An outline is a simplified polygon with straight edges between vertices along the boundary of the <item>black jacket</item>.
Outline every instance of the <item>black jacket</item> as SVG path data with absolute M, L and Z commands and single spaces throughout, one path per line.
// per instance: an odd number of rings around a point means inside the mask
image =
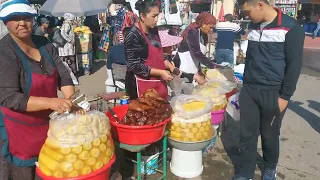
M 246 63 L 244 75 L 244 84 L 259 89 L 279 89 L 279 95 L 282 99 L 289 100 L 296 88 L 297 81 L 299 77 L 302 64 L 304 40 L 305 35 L 302 27 L 296 20 L 284 14 L 279 10 L 277 9 L 278 13 L 277 17 L 261 31 L 260 28 L 261 23 L 255 24 L 250 24 L 248 38 L 248 47 L 246 57 Z

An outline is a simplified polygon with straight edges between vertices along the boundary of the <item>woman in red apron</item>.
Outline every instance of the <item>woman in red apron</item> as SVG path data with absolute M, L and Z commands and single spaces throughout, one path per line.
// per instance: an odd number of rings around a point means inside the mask
M 157 23 L 157 20 L 159 12 L 159 2 L 152 0 L 139 0 L 134 7 L 139 11 L 139 20 L 129 31 L 125 38 L 125 45 L 127 61 L 127 70 L 125 82 L 127 91 L 130 99 L 135 99 L 149 89 L 155 89 L 163 98 L 168 98 L 167 82 L 173 79 L 165 64 L 164 56 L 161 45 L 160 39 L 158 35 L 158 30 L 154 28 Z
M 60 88 L 65 98 L 69 98 L 74 92 L 74 87 L 70 76 L 66 68 L 58 57 L 56 50 L 44 37 L 36 36 L 31 35 L 32 31 L 33 18 L 37 12 L 31 8 L 28 1 L 20 0 L 8 0 L 1 3 L 0 19 L 3 20 L 8 29 L 9 33 L 0 40 L 0 135 L 0 180 L 33 180 L 35 175 L 34 167 L 41 147 L 44 144 L 49 126 L 49 114 L 54 110 L 61 113 L 67 110 L 70 111 L 72 105 L 71 101 L 63 98 L 57 98 L 57 89 Z

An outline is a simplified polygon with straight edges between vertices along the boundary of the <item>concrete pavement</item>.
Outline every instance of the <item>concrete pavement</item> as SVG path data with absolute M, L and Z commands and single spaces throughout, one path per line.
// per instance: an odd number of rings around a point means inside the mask
M 318 61 L 309 61 L 306 55 L 295 95 L 293 97 L 283 121 L 281 132 L 281 151 L 278 169 L 278 178 L 289 180 L 320 180 L 320 98 L 319 94 L 320 84 L 320 73 L 314 70 L 320 69 L 319 58 L 318 54 Z M 237 165 L 239 158 L 238 150 L 239 126 L 239 122 L 234 122 L 228 119 L 226 130 L 223 134 L 222 138 L 218 140 L 216 147 L 215 152 L 204 157 L 204 171 L 201 177 L 194 178 L 194 180 L 225 180 L 231 177 L 234 172 L 233 164 Z M 99 61 L 94 68 L 95 73 L 89 76 L 83 76 L 79 79 L 81 84 L 77 87 L 91 99 L 95 94 L 105 92 L 106 69 L 105 71 L 104 61 Z M 181 179 L 170 174 L 169 180 L 179 180 Z M 260 172 L 257 167 L 255 179 L 259 179 Z M 259 146 L 258 153 L 261 153 L 261 149 Z M 258 157 L 258 164 L 261 162 Z

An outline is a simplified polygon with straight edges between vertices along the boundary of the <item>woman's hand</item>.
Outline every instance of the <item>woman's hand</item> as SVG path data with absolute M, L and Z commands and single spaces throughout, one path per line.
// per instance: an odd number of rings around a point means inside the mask
M 79 115 L 84 115 L 86 112 L 87 111 L 78 106 L 72 106 L 71 112 L 72 112 Z
M 51 98 L 49 102 L 48 101 L 48 106 L 50 110 L 56 111 L 61 114 L 67 111 L 69 111 L 70 112 L 73 105 L 72 104 L 71 100 L 60 98 Z
M 173 72 L 173 71 L 175 67 L 174 63 L 171 63 L 169 60 L 165 60 L 164 63 L 167 69 L 171 71 L 169 72 Z
M 172 77 L 170 72 L 166 70 L 161 70 L 160 76 L 162 80 L 166 81 L 170 81 L 173 80 L 173 77 Z

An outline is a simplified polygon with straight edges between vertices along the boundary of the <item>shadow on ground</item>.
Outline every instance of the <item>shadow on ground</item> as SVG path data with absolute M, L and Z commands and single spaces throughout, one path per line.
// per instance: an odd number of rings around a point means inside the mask
M 313 129 L 319 133 L 320 133 L 320 117 L 311 112 L 303 107 L 302 106 L 304 103 L 297 101 L 291 101 L 288 108 L 294 112 L 307 122 L 308 122 Z M 309 103 L 308 106 L 316 111 L 320 112 L 320 103 L 312 100 L 308 100 L 307 102 Z

